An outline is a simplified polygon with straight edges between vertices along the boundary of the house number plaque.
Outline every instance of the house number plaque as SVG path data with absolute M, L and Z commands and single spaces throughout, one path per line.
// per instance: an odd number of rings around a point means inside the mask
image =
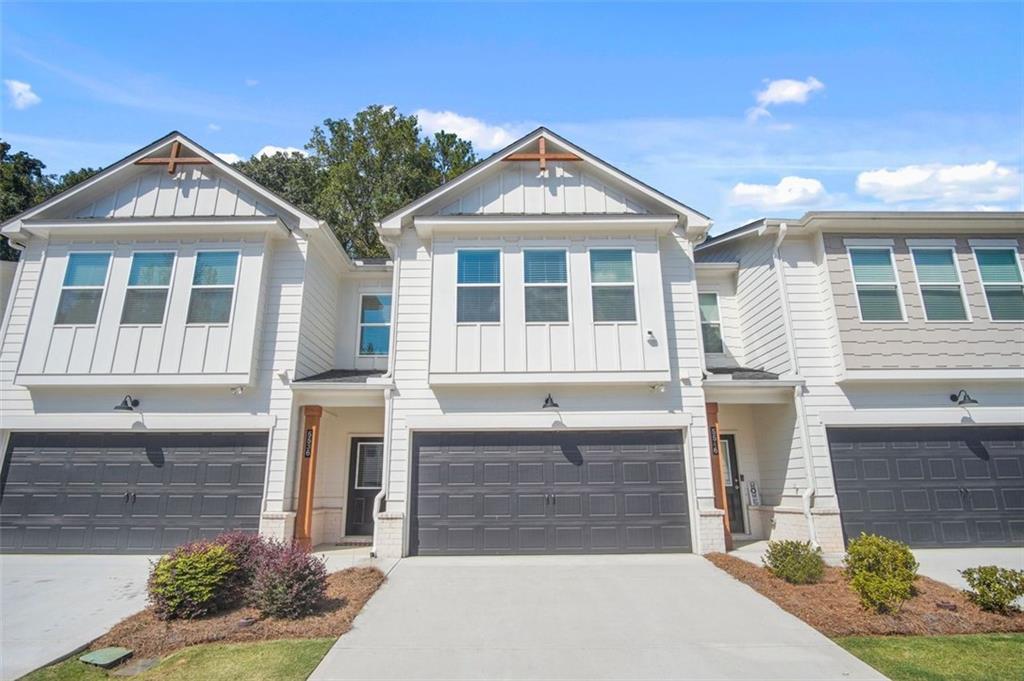
M 303 454 L 304 458 L 311 458 L 313 439 L 313 429 L 307 429 L 305 433 L 304 451 Z

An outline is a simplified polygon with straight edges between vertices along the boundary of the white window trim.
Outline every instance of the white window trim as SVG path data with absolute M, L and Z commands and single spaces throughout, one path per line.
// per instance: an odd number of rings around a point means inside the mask
M 356 457 L 355 478 L 353 481 L 353 489 L 358 490 L 378 490 L 382 488 L 383 484 L 383 477 L 385 473 L 383 469 L 383 436 L 378 440 L 367 439 L 356 443 Z M 360 480 L 360 472 L 362 461 L 362 449 L 364 445 L 380 445 L 382 449 L 382 474 L 381 485 L 377 486 L 361 486 L 358 484 Z
M 89 250 L 79 250 L 77 251 L 68 251 L 65 260 L 64 272 L 61 278 L 61 286 L 57 301 L 57 306 L 54 312 L 54 319 L 53 328 L 86 328 L 97 327 L 102 316 L 107 295 L 113 262 L 114 255 L 112 251 L 102 250 L 93 251 Z M 101 295 L 97 311 L 96 319 L 91 323 L 57 323 L 56 318 L 60 308 L 60 301 L 65 290 L 94 290 L 100 288 Z M 102 286 L 91 285 L 87 286 L 77 285 L 64 285 L 64 280 L 67 275 L 67 270 L 70 264 L 71 258 L 74 254 L 107 254 L 108 258 L 104 281 Z
M 524 323 L 528 326 L 568 326 L 572 324 L 573 318 L 572 302 L 569 285 L 571 278 L 569 250 L 563 247 L 546 247 L 542 246 L 530 247 L 525 247 L 521 249 L 523 264 L 523 306 Z M 562 321 L 539 321 L 531 322 L 526 320 L 526 289 L 534 287 L 561 288 L 566 289 L 567 311 L 566 319 Z M 559 251 L 565 256 L 566 274 L 566 280 L 562 283 L 545 282 L 541 283 L 526 283 L 526 253 L 530 251 Z
M 392 342 L 391 325 L 391 318 L 389 314 L 388 321 L 382 322 L 363 322 L 362 318 L 363 302 L 366 297 L 385 297 L 389 298 L 389 307 L 391 304 L 390 300 L 392 296 L 390 291 L 386 292 L 382 292 L 377 293 L 371 292 L 363 292 L 359 294 L 359 303 L 357 313 L 357 335 L 356 339 L 357 357 L 364 358 L 380 358 L 389 356 Z M 387 327 L 389 330 L 387 352 L 367 354 L 362 352 L 362 332 L 364 327 Z
M 895 324 L 906 323 L 907 319 L 901 284 L 894 254 L 894 250 L 891 245 L 877 244 L 870 245 L 847 245 L 847 256 L 857 303 L 858 317 L 859 321 L 866 324 Z M 864 320 L 860 298 L 859 286 L 872 287 L 895 286 L 901 316 L 900 320 Z M 893 284 L 885 284 L 874 282 L 862 284 L 858 284 L 852 258 L 852 250 L 878 250 L 881 249 L 888 250 L 889 260 L 894 278 Z
M 709 352 L 705 346 L 704 350 L 705 354 L 720 355 L 725 354 L 725 346 L 724 337 L 722 333 L 722 315 L 720 301 L 720 296 L 718 291 L 702 290 L 698 290 L 698 318 L 701 328 L 701 333 L 702 337 L 701 341 L 703 346 L 703 328 L 705 324 L 712 325 L 717 325 L 719 328 L 719 335 L 722 341 L 722 352 Z M 719 320 L 716 322 L 704 322 L 700 317 L 700 295 L 713 295 L 715 299 L 715 307 L 718 313 Z
M 193 255 L 193 266 L 189 281 L 189 299 L 185 309 L 186 319 L 186 327 L 231 327 L 237 302 L 237 290 L 242 264 L 242 253 L 240 248 L 202 248 L 195 251 Z M 230 286 L 232 290 L 232 298 L 228 320 L 224 322 L 188 322 L 188 313 L 191 302 L 193 291 L 197 289 L 221 289 L 230 287 L 226 284 L 193 284 L 200 253 L 232 252 L 237 254 L 234 282 Z
M 635 320 L 592 320 L 595 325 L 639 325 L 641 316 L 638 293 L 637 278 L 636 247 L 631 246 L 604 246 L 587 248 L 587 275 L 590 291 L 591 314 L 593 315 L 593 292 L 595 287 L 632 287 L 633 291 Z M 599 282 L 595 283 L 592 279 L 592 267 L 591 252 L 596 251 L 619 251 L 621 250 L 629 250 L 631 256 L 632 278 L 630 282 Z
M 455 250 L 456 299 L 454 309 L 455 322 L 457 326 L 501 326 L 505 315 L 504 302 L 504 249 L 494 246 L 482 246 L 478 247 L 460 247 Z M 498 320 L 491 322 L 476 322 L 472 321 L 462 322 L 458 321 L 458 293 L 460 288 L 483 288 L 496 286 L 498 290 Z M 458 283 L 458 263 L 459 253 L 466 251 L 496 251 L 498 255 L 498 283 Z
M 1024 270 L 1021 263 L 1021 254 L 1015 242 L 1011 245 L 994 245 L 991 241 L 984 245 L 975 245 L 975 241 L 971 240 L 972 251 L 985 304 L 989 322 L 997 324 L 1021 324 L 1022 320 L 1007 319 L 997 320 L 993 318 L 985 286 L 1001 287 L 1024 287 Z M 984 280 L 977 254 L 978 250 L 1012 250 L 1016 256 L 1015 261 L 1018 273 L 1022 275 L 1022 282 L 1012 283 L 996 283 L 986 284 Z
M 167 313 L 170 306 L 172 292 L 178 260 L 178 253 L 172 250 L 156 249 L 141 249 L 132 251 L 129 261 L 128 279 L 130 283 L 131 272 L 136 254 L 147 253 L 170 254 L 172 258 L 168 282 L 166 285 L 136 285 L 126 284 L 124 297 L 121 308 L 121 313 L 118 319 L 120 327 L 151 327 L 156 328 L 161 327 L 166 323 Z M 153 290 L 166 289 L 167 293 L 160 323 L 148 323 L 126 322 L 121 321 L 124 315 L 124 307 L 127 301 L 127 292 L 134 289 L 143 290 Z
M 925 245 L 914 245 L 910 247 L 910 256 L 914 269 L 918 295 L 926 322 L 960 324 L 973 322 L 972 315 L 966 293 L 957 252 L 955 246 L 947 245 L 929 244 Z M 942 287 L 948 287 L 954 285 L 958 287 L 963 308 L 965 312 L 965 318 L 958 320 L 933 320 L 929 318 L 923 295 L 923 288 L 931 286 Z M 956 272 L 956 280 L 943 282 L 922 282 L 913 251 L 921 251 L 923 250 L 947 251 L 951 253 L 954 267 Z

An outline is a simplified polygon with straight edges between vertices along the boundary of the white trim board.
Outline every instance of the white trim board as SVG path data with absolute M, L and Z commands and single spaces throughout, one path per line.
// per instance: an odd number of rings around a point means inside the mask
M 1002 425 L 1024 425 L 1024 407 L 947 407 L 931 409 L 876 409 L 822 412 L 820 416 L 822 423 L 827 427 L 875 427 L 953 426 Z
M 445 373 L 433 372 L 429 374 L 429 384 L 433 386 L 458 385 L 493 385 L 497 386 L 512 385 L 527 385 L 550 384 L 573 385 L 614 384 L 655 384 L 666 383 L 671 380 L 670 371 L 651 371 L 568 372 L 529 372 Z
M 275 426 L 277 417 L 269 414 L 202 413 L 198 414 L 168 413 L 150 413 L 137 411 L 122 413 L 62 413 L 9 416 L 4 419 L 4 428 L 14 431 L 125 431 L 138 432 L 161 431 L 228 431 L 243 430 L 258 431 L 269 430 Z
M 837 379 L 837 383 L 868 382 L 896 382 L 961 381 L 1024 381 L 1024 368 L 976 369 L 972 368 L 954 369 L 934 369 L 921 368 L 917 369 L 882 369 L 848 370 Z
M 555 409 L 549 409 L 541 412 L 484 412 L 437 414 L 433 415 L 419 414 L 408 416 L 406 420 L 407 429 L 415 431 L 482 430 L 628 430 L 689 428 L 691 421 L 690 414 L 655 412 L 574 412 Z

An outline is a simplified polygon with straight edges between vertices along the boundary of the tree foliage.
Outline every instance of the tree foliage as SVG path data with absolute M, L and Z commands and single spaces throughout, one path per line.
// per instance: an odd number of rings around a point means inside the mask
M 312 214 L 316 213 L 317 200 L 323 185 L 322 176 L 314 160 L 298 152 L 291 153 L 279 152 L 273 155 L 252 158 L 235 163 L 233 167 L 297 207 Z

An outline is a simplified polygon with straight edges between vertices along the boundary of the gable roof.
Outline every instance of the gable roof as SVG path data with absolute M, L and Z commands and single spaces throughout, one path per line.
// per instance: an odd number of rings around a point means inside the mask
M 470 182 L 484 175 L 511 154 L 526 148 L 542 137 L 553 142 L 560 147 L 579 156 L 583 161 L 611 176 L 634 191 L 680 217 L 689 227 L 708 228 L 711 224 L 710 218 L 681 202 L 631 176 L 544 127 L 538 128 L 488 157 L 458 176 L 382 219 L 378 224 L 378 230 L 384 235 L 397 235 L 414 214 L 433 204 L 439 203 L 441 199 L 469 186 Z

